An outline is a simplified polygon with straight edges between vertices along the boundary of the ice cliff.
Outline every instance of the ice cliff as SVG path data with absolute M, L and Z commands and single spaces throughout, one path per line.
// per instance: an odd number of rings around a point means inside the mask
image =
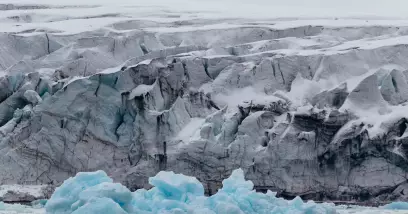
M 255 189 L 260 191 L 273 190 L 280 196 L 292 198 L 298 195 L 306 199 L 365 200 L 376 198 L 382 200 L 407 199 L 408 147 L 407 113 L 408 89 L 408 26 L 403 24 L 372 24 L 359 20 L 351 26 L 338 20 L 322 22 L 270 21 L 196 19 L 180 20 L 169 15 L 165 19 L 129 19 L 104 23 L 104 27 L 93 30 L 69 33 L 54 28 L 53 22 L 79 18 L 42 16 L 35 12 L 17 16 L 2 17 L 2 22 L 13 23 L 14 28 L 0 34 L 0 184 L 49 184 L 58 185 L 77 172 L 103 170 L 116 182 L 120 182 L 131 190 L 152 187 L 147 180 L 163 169 L 196 177 L 203 185 L 204 192 L 212 196 L 222 186 L 221 182 L 231 175 L 233 169 L 242 168 L 246 178 L 253 181 Z M 112 13 L 102 17 L 87 17 L 82 19 L 112 18 Z M 35 26 L 38 20 L 49 25 Z M 4 11 L 16 8 L 6 4 Z

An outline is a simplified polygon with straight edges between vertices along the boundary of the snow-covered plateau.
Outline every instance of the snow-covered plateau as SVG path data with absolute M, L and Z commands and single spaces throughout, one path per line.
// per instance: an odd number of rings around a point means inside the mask
M 255 191 L 270 190 L 287 199 L 299 196 L 306 200 L 386 203 L 398 200 L 408 201 L 408 2 L 404 0 L 344 0 L 340 1 L 328 0 L 170 0 L 0 0 L 0 184 L 10 202 L 33 200 L 49 194 L 44 189 L 61 185 L 63 181 L 79 172 L 103 170 L 116 182 L 123 184 L 131 191 L 152 188 L 149 179 L 161 171 L 169 171 L 195 177 L 201 182 L 206 195 L 214 195 L 235 169 L 241 168 L 246 179 L 253 181 Z M 27 191 L 36 190 L 35 194 L 14 194 L 18 184 L 30 187 Z

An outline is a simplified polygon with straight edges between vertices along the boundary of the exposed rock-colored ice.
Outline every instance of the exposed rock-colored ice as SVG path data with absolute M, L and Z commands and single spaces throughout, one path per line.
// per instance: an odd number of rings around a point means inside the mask
M 29 202 L 48 198 L 50 195 L 48 194 L 49 190 L 48 186 L 46 185 L 3 185 L 1 186 L 0 187 L 0 200 L 4 202 L 12 203 L 21 202 Z

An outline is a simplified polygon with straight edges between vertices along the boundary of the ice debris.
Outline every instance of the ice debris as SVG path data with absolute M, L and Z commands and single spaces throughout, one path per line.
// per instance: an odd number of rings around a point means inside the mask
M 240 169 L 234 171 L 230 177 L 223 181 L 223 188 L 219 190 L 216 194 L 208 197 L 204 195 L 204 187 L 196 178 L 170 172 L 159 172 L 156 176 L 149 179 L 149 183 L 154 187 L 149 190 L 141 189 L 131 193 L 127 188 L 118 183 L 114 183 L 103 171 L 89 172 L 80 172 L 75 177 L 67 179 L 54 193 L 48 201 L 45 206 L 47 214 L 66 214 L 70 213 L 81 214 L 177 214 L 258 214 L 336 214 L 335 207 L 333 204 L 317 204 L 311 201 L 305 203 L 298 197 L 291 201 L 277 198 L 275 193 L 269 191 L 265 194 L 253 191 L 253 182 L 245 180 L 243 171 Z
M 43 213 L 41 209 L 37 208 L 34 208 L 28 205 L 16 204 L 11 204 L 5 203 L 0 201 L 0 213 L 3 214 L 3 213 L 6 214 L 29 213 Z
M 381 207 L 382 209 L 391 210 L 408 210 L 408 202 L 393 202 L 391 203 Z
M 47 199 L 37 199 L 39 200 L 35 200 L 30 203 L 31 207 L 36 208 L 44 208 L 47 202 Z

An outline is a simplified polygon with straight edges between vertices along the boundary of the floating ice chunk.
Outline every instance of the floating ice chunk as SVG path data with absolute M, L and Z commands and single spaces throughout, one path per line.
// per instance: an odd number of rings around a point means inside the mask
M 31 202 L 31 207 L 36 208 L 44 208 L 48 200 L 46 199 L 39 199 Z
M 73 212 L 71 213 L 74 214 L 128 214 L 128 212 L 124 211 L 120 206 L 120 205 L 113 200 L 109 198 L 91 198 L 86 204 Z
M 9 204 L 2 202 L 0 202 L 0 214 L 44 214 L 43 209 L 39 208 L 32 207 L 27 205 L 17 204 Z
M 64 182 L 61 186 L 57 188 L 45 206 L 47 213 L 61 214 L 68 213 L 72 213 L 71 206 L 79 200 L 80 194 L 82 192 L 88 188 L 92 187 L 105 182 L 112 182 L 112 179 L 108 177 L 104 171 L 97 171 L 95 172 L 82 172 L 78 173 L 75 177 L 70 178 L 64 181 Z
M 80 200 L 76 203 L 74 204 L 77 205 L 81 206 L 84 204 L 88 203 L 88 201 L 92 198 L 108 198 L 112 199 L 115 203 L 120 205 L 120 207 L 124 210 L 128 212 L 132 211 L 131 203 L 132 199 L 132 192 L 122 185 L 118 183 L 109 183 L 105 182 L 89 188 L 84 190 L 79 194 L 79 198 Z
M 408 210 L 408 202 L 393 202 L 391 203 L 386 205 L 381 207 L 381 208 L 389 210 Z
M 243 169 L 233 171 L 230 177 L 223 181 L 223 188 L 218 191 L 215 195 L 208 197 L 204 196 L 204 190 L 203 186 L 196 178 L 186 176 L 172 172 L 160 172 L 155 176 L 149 179 L 149 183 L 155 187 L 149 190 L 140 189 L 133 193 L 120 184 L 114 184 L 110 178 L 108 178 L 104 172 L 100 171 L 92 173 L 78 173 L 76 177 L 68 179 L 61 187 L 57 188 L 55 192 L 46 205 L 46 213 L 61 214 L 71 213 L 74 214 L 183 214 L 187 213 L 194 214 L 303 214 L 311 213 L 318 214 L 332 214 L 336 213 L 334 205 L 330 204 L 317 204 L 313 202 L 309 202 L 305 203 L 298 197 L 291 201 L 287 201 L 276 197 L 276 194 L 269 191 L 265 194 L 255 192 L 253 182 L 245 180 Z
M 168 172 L 160 171 L 155 177 L 149 178 L 149 183 L 154 186 L 157 191 L 163 194 L 165 200 L 166 199 L 177 200 L 184 201 L 188 195 L 199 196 L 204 196 L 204 188 L 202 184 L 194 177 L 190 177 L 180 174 L 176 174 L 173 172 Z
M 228 192 L 232 193 L 240 189 L 251 190 L 252 190 L 254 185 L 253 185 L 252 181 L 246 181 L 244 177 L 244 173 L 242 169 L 238 169 L 234 171 L 233 171 L 230 177 L 222 182 L 223 186 L 222 190 L 226 192 Z

